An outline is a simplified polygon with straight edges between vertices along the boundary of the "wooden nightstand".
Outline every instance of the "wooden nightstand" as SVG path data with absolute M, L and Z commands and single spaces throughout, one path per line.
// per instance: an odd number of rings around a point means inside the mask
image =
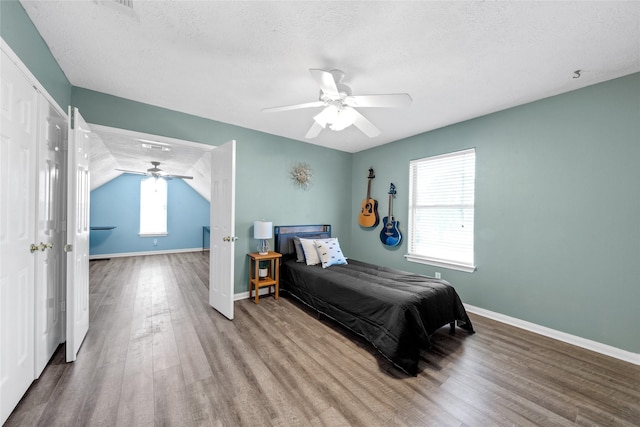
M 259 288 L 267 286 L 275 286 L 275 291 L 274 296 L 277 300 L 279 296 L 279 265 L 282 254 L 270 251 L 265 255 L 261 255 L 256 252 L 248 254 L 250 261 L 250 279 L 249 298 L 251 298 L 252 289 L 255 293 L 255 298 L 254 303 L 259 304 Z M 259 278 L 260 261 L 267 261 L 267 277 Z

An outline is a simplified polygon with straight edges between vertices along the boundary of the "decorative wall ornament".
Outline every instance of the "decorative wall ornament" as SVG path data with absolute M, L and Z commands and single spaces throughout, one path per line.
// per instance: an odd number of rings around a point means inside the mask
M 294 185 L 303 189 L 307 189 L 311 183 L 311 179 L 313 172 L 309 164 L 303 162 L 299 162 L 294 165 L 291 170 L 290 176 L 293 181 Z

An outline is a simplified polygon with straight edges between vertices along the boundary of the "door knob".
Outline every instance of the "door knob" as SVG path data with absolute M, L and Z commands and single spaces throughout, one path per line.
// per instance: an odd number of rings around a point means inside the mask
M 30 252 L 33 253 L 39 250 L 39 246 L 34 244 L 31 244 L 30 247 Z
M 40 246 L 39 244 L 37 248 L 39 249 L 39 250 L 44 252 L 47 249 L 51 249 L 53 248 L 53 244 L 51 243 L 46 243 L 40 242 Z

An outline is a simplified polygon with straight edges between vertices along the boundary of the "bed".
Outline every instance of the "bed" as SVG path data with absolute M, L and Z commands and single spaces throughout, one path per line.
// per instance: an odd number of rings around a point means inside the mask
M 474 332 L 472 324 L 455 289 L 447 281 L 374 265 L 349 258 L 344 262 L 335 262 L 331 265 L 323 266 L 324 258 L 317 265 L 309 265 L 299 257 L 300 241 L 308 245 L 310 241 L 321 247 L 323 242 L 334 240 L 340 252 L 338 239 L 331 239 L 331 227 L 327 225 L 305 225 L 301 226 L 274 226 L 276 251 L 283 254 L 280 287 L 289 295 L 310 307 L 319 314 L 329 317 L 364 338 L 397 367 L 411 375 L 417 375 L 421 348 L 431 347 L 430 336 L 441 327 L 450 325 L 450 332 L 454 334 L 456 324 L 470 333 Z

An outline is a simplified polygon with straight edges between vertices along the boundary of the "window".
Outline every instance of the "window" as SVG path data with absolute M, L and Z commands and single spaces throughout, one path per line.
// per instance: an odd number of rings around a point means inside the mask
M 162 178 L 148 178 L 141 180 L 140 203 L 140 235 L 167 235 L 167 181 Z
M 443 155 L 410 161 L 410 175 L 408 251 L 406 257 L 409 261 L 420 262 L 470 272 L 474 271 L 474 204 L 475 182 L 475 148 Z

